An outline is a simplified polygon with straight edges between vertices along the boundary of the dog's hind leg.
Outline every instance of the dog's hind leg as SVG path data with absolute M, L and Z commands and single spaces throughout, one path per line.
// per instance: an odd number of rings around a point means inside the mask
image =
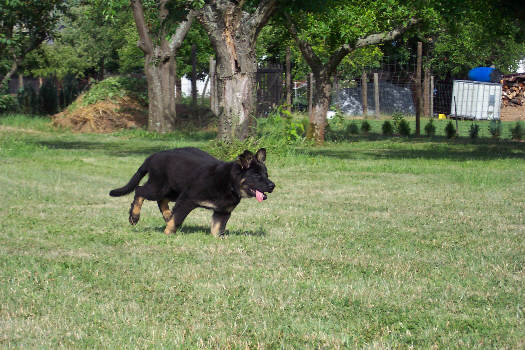
M 140 218 L 140 213 L 141 209 L 144 199 L 144 197 L 139 196 L 136 194 L 130 208 L 129 215 L 129 221 L 131 225 L 133 225 L 137 224 Z
M 168 222 L 172 215 L 170 210 L 169 207 L 169 199 L 163 199 L 159 201 L 157 201 L 157 202 L 159 209 L 164 218 L 165 222 Z
M 172 215 L 166 223 L 166 227 L 164 231 L 165 234 L 170 234 L 175 233 L 182 224 L 187 215 L 194 209 L 198 206 L 191 201 L 187 200 L 182 200 L 178 198 L 172 211 Z
M 216 237 L 222 236 L 224 234 L 226 225 L 231 215 L 231 213 L 226 213 L 218 212 L 214 211 L 212 218 L 211 229 L 211 234 Z
M 137 224 L 140 218 L 140 214 L 142 205 L 145 199 L 152 200 L 158 200 L 159 194 L 158 196 L 156 189 L 151 183 L 147 183 L 142 186 L 138 186 L 135 191 L 135 196 L 130 208 L 129 215 L 129 222 L 133 225 Z

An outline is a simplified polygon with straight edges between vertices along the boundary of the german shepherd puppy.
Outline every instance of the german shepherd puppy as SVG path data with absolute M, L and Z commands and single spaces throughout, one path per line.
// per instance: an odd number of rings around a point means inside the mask
M 239 203 L 242 198 L 254 197 L 260 202 L 267 198 L 265 192 L 272 192 L 275 186 L 273 182 L 269 180 L 265 164 L 266 156 L 266 151 L 263 147 L 254 154 L 246 149 L 234 162 L 224 162 L 217 159 L 205 152 L 196 148 L 180 148 L 167 151 L 158 152 L 148 157 L 126 185 L 120 188 L 110 191 L 110 196 L 121 196 L 131 193 L 134 189 L 135 195 L 129 213 L 129 221 L 133 226 L 139 221 L 141 208 L 144 199 L 156 201 L 166 223 L 165 234 L 173 234 L 179 228 L 188 214 L 194 209 L 200 207 L 213 210 L 211 232 L 215 236 L 220 236 L 224 234 L 226 224 L 233 210 Z M 142 186 L 138 186 L 140 181 L 148 173 L 148 180 Z M 176 202 L 170 213 L 169 204 L 172 200 Z

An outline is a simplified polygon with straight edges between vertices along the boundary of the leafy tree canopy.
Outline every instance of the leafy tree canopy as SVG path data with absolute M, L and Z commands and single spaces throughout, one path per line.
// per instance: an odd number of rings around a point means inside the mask
M 4 85 L 12 74 L 17 70 L 18 66 L 24 57 L 30 52 L 38 48 L 41 43 L 52 38 L 56 30 L 56 24 L 63 9 L 63 0 L 0 0 L 0 12 L 3 16 L 0 20 L 0 54 L 2 66 L 1 69 L 5 75 L 2 85 Z
M 121 12 L 118 17 L 109 20 L 103 14 L 104 7 L 100 7 L 95 3 L 89 3 L 83 4 L 77 1 L 71 1 L 66 15 L 62 16 L 59 25 L 60 29 L 54 41 L 45 45 L 31 57 L 32 62 L 27 62 L 28 69 L 33 75 L 44 76 L 54 75 L 61 79 L 68 73 L 80 77 L 97 72 L 102 77 L 104 70 L 117 71 L 119 66 L 118 50 L 126 44 L 126 32 L 121 29 L 129 27 L 133 20 L 129 12 Z

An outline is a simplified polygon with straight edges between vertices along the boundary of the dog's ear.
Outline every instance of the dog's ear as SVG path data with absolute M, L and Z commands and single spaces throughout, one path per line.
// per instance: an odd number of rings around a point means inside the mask
M 264 163 L 266 159 L 266 149 L 264 148 L 260 148 L 256 153 L 256 155 L 255 156 L 258 161 Z
M 241 154 L 239 155 L 236 161 L 241 167 L 242 169 L 246 169 L 249 168 L 254 156 L 253 153 L 247 150 L 246 150 Z

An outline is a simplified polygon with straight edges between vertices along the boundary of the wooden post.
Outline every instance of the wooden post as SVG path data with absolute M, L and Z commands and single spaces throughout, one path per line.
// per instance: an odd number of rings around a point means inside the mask
M 208 88 L 208 84 L 210 79 L 209 74 L 206 78 L 205 82 L 201 96 L 201 104 L 204 104 L 205 97 L 207 88 Z
M 175 93 L 176 91 L 175 98 L 175 104 L 179 104 L 182 103 L 182 85 L 181 78 L 178 72 L 177 62 L 174 58 L 172 63 L 174 72 L 175 84 Z
M 434 113 L 434 76 L 431 76 L 430 79 L 430 117 L 433 117 Z
M 197 79 L 196 64 L 197 66 L 196 52 L 197 48 L 195 44 L 192 44 L 191 51 L 192 72 L 191 79 L 192 104 L 194 106 L 198 105 L 197 104 Z
M 380 114 L 380 110 L 379 91 L 379 80 L 378 73 L 374 73 L 374 92 L 375 112 L 375 117 L 378 118 L 379 118 Z
M 218 110 L 217 106 L 218 106 L 216 99 L 217 99 L 216 88 L 216 77 L 215 73 L 216 69 L 216 62 L 214 58 L 210 56 L 209 64 L 209 68 L 210 88 L 210 108 L 215 115 L 218 115 Z
M 313 98 L 314 82 L 314 78 L 313 73 L 310 73 L 309 75 L 309 79 L 308 88 L 309 86 L 308 93 L 308 111 L 310 120 L 312 120 L 313 104 Z
M 332 99 L 331 104 L 335 105 L 338 109 L 340 108 L 339 97 L 339 89 L 338 72 L 336 71 L 334 75 L 333 81 L 332 94 Z
M 420 136 L 420 120 L 423 108 L 421 79 L 422 67 L 422 42 L 418 42 L 417 51 L 416 79 L 415 83 L 416 95 L 416 128 L 415 132 L 416 136 Z
M 423 90 L 424 113 L 424 117 L 428 117 L 431 115 L 430 108 L 430 69 L 429 67 L 425 67 L 424 71 Z
M 363 116 L 366 118 L 368 114 L 367 93 L 368 89 L 367 84 L 367 76 L 366 71 L 363 71 L 361 78 L 361 89 Z
M 292 104 L 291 89 L 291 54 L 290 47 L 287 47 L 286 52 L 286 60 L 285 65 L 286 73 L 285 71 L 286 78 L 286 83 L 285 81 L 286 87 L 286 103 L 288 111 L 291 111 Z
M 23 74 L 19 74 L 18 77 L 18 88 L 19 90 L 24 88 L 24 79 Z

